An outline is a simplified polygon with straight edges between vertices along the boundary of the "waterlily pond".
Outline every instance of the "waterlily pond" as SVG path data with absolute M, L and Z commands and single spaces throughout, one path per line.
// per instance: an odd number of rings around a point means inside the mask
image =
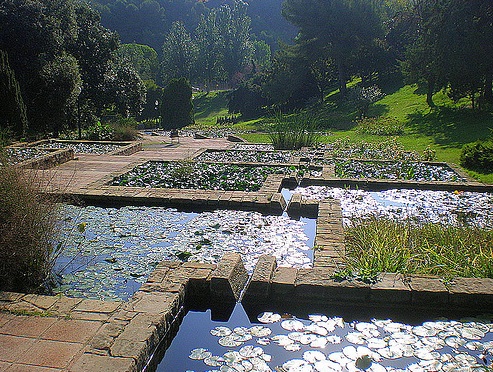
M 268 175 L 273 174 L 290 174 L 294 172 L 301 175 L 303 172 L 294 167 L 282 166 L 254 166 L 236 165 L 217 163 L 212 164 L 208 163 L 194 162 L 165 162 L 149 161 L 116 178 L 112 181 L 111 185 L 116 186 L 124 186 L 160 188 L 198 189 L 213 190 L 236 191 L 258 191 L 265 181 Z
M 263 254 L 275 255 L 280 266 L 310 267 L 313 255 L 312 250 L 315 231 L 315 219 L 293 220 L 286 216 L 266 216 L 256 212 L 222 210 L 198 213 L 177 211 L 176 209 L 152 207 L 124 207 L 120 208 L 82 207 L 63 205 L 62 210 L 64 217 L 63 254 L 58 257 L 55 270 L 62 273 L 60 285 L 54 291 L 70 296 L 101 299 L 127 299 L 141 286 L 158 263 L 164 260 L 196 261 L 216 264 L 225 252 L 235 251 L 241 253 L 246 269 L 251 272 L 259 256 Z
M 373 318 L 362 320 L 345 320 L 339 316 L 318 313 L 299 317 L 285 313 L 269 312 L 258 313 L 252 322 L 241 304 L 237 304 L 228 321 L 211 321 L 211 310 L 205 312 L 191 311 L 186 315 L 177 334 L 156 370 L 160 372 L 169 370 L 194 371 L 268 371 L 297 372 L 367 371 L 378 372 L 404 371 L 460 371 L 483 370 L 492 364 L 493 352 L 493 330 L 492 315 L 451 320 L 445 318 L 408 323 L 385 318 Z
M 63 149 L 67 148 L 72 149 L 75 153 L 86 154 L 94 154 L 98 155 L 107 154 L 120 149 L 123 145 L 116 144 L 102 143 L 80 142 L 63 142 L 51 141 L 42 144 L 36 148 L 41 149 Z
M 9 165 L 14 165 L 20 163 L 24 161 L 32 159 L 39 158 L 46 155 L 50 153 L 50 151 L 43 149 L 27 147 L 17 148 L 5 148 L 6 155 L 6 159 Z
M 221 162 L 226 163 L 230 162 L 269 163 L 279 163 L 283 164 L 290 163 L 292 158 L 291 152 L 287 151 L 268 151 L 246 150 L 227 150 L 223 151 L 206 151 L 200 154 L 195 160 L 199 161 L 214 162 Z
M 461 223 L 468 223 L 482 228 L 493 229 L 493 193 L 468 192 L 457 191 L 455 192 L 408 189 L 392 189 L 380 191 L 367 191 L 359 189 L 336 188 L 317 186 L 295 188 L 294 193 L 298 193 L 309 199 L 322 200 L 328 198 L 340 199 L 341 203 L 344 224 L 348 226 L 355 220 L 372 216 L 379 217 L 385 217 L 399 221 L 408 221 L 416 223 L 438 223 L 454 225 Z
M 349 160 L 335 160 L 335 175 L 342 178 L 359 178 L 388 179 L 393 180 L 398 179 L 425 182 L 435 181 L 450 182 L 463 182 L 467 180 L 457 174 L 453 169 L 445 165 L 419 162 L 403 161 L 390 162 Z

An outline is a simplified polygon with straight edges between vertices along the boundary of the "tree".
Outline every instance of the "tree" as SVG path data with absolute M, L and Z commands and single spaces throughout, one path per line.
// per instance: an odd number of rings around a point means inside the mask
M 15 77 L 14 71 L 10 68 L 7 53 L 1 50 L 0 51 L 0 102 L 2 103 L 0 107 L 0 128 L 7 130 L 12 130 L 15 135 L 19 136 L 23 136 L 26 134 L 28 123 L 27 121 L 26 110 L 21 94 L 19 85 Z
M 84 110 L 83 115 L 90 114 L 100 114 L 102 109 L 115 102 L 115 98 L 106 94 L 105 80 L 119 44 L 117 35 L 101 26 L 99 15 L 85 3 L 72 0 L 8 0 L 0 3 L 0 48 L 9 53 L 10 65 L 15 72 L 27 110 L 30 130 L 40 134 L 52 131 L 56 135 L 69 120 L 79 116 L 79 107 Z
M 146 45 L 136 44 L 124 44 L 120 45 L 117 51 L 117 56 L 122 59 L 131 64 L 142 80 L 151 80 L 156 81 L 159 65 L 157 52 L 151 47 Z
M 196 47 L 192 40 L 190 35 L 182 22 L 174 22 L 169 33 L 167 35 L 164 42 L 162 52 L 162 79 L 164 83 L 176 78 L 184 77 L 189 80 L 191 79 L 193 69 L 197 56 Z
M 146 97 L 146 89 L 144 84 L 135 70 L 130 64 L 121 59 L 117 59 L 112 62 L 111 68 L 107 72 L 105 79 L 106 96 L 111 97 L 108 101 L 114 104 L 116 112 L 124 117 L 137 116 L 141 113 Z
M 421 83 L 425 82 L 427 86 L 427 102 L 430 107 L 434 107 L 433 94 L 443 88 L 451 88 L 449 94 L 454 101 L 466 96 L 471 98 L 472 105 L 475 106 L 475 97 L 483 90 L 483 96 L 492 95 L 490 82 L 493 74 L 493 62 L 491 58 L 493 51 L 493 4 L 487 0 L 470 1 L 466 0 L 416 0 L 414 8 L 415 28 L 414 39 L 412 39 L 406 51 L 403 69 L 409 81 Z
M 240 113 L 244 119 L 249 119 L 254 118 L 262 114 L 265 108 L 262 108 L 268 104 L 267 99 L 263 95 L 261 87 L 258 82 L 253 79 L 242 83 L 234 90 L 230 93 L 228 103 L 228 109 L 230 113 Z
M 224 81 L 226 74 L 224 67 L 224 46 L 218 23 L 217 15 L 217 11 L 211 11 L 206 17 L 202 16 L 200 22 L 195 31 L 195 41 L 198 51 L 198 56 L 195 68 L 195 75 L 198 81 L 205 85 L 206 89 L 209 90 L 213 83 L 219 81 Z
M 250 37 L 250 28 L 251 20 L 247 15 L 248 4 L 242 1 L 235 1 L 232 7 L 228 5 L 221 6 L 217 11 L 217 23 L 219 27 L 223 44 L 224 66 L 230 81 L 236 73 L 241 72 L 246 65 L 250 62 L 253 52 L 253 46 Z
M 194 123 L 193 116 L 192 89 L 190 83 L 186 78 L 182 77 L 182 78 L 170 80 L 167 86 L 164 90 L 161 105 L 161 121 L 163 129 L 178 129 Z
M 346 84 L 351 75 L 360 71 L 354 71 L 355 60 L 366 58 L 364 48 L 372 44 L 374 40 L 383 36 L 382 24 L 375 1 L 370 0 L 285 0 L 283 8 L 283 16 L 300 29 L 299 41 L 314 44 L 317 54 L 310 56 L 316 59 L 321 58 L 325 59 L 329 58 L 333 60 L 338 72 L 338 82 L 341 93 L 345 95 L 347 90 Z

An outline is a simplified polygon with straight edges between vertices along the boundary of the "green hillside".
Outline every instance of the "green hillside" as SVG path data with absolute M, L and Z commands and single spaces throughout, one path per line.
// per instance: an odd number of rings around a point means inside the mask
M 328 94 L 324 102 L 313 105 L 305 110 L 321 115 L 324 130 L 328 134 L 321 137 L 321 141 L 327 143 L 343 138 L 348 138 L 352 141 L 378 142 L 387 140 L 392 137 L 396 137 L 398 142 L 406 149 L 421 152 L 428 148 L 436 151 L 436 160 L 458 164 L 461 150 L 464 144 L 491 137 L 493 128 L 493 113 L 471 109 L 468 105 L 469 101 L 459 101 L 456 105 L 443 93 L 437 93 L 434 97 L 437 108 L 431 109 L 427 106 L 425 95 L 414 85 L 407 85 L 387 90 L 387 94 L 369 108 L 369 116 L 375 118 L 376 125 L 385 126 L 388 119 L 402 128 L 402 134 L 386 136 L 362 133 L 361 126 L 357 120 L 357 110 L 345 101 L 341 103 L 337 91 Z M 227 104 L 226 91 L 198 95 L 194 98 L 196 126 L 216 126 L 216 117 L 227 115 Z M 269 136 L 265 133 L 265 122 L 270 121 L 268 116 L 253 121 L 241 122 L 232 127 L 241 130 L 249 129 L 260 131 L 242 135 L 246 140 L 257 143 L 270 142 Z M 493 183 L 493 174 L 482 174 L 469 171 L 471 175 L 483 182 Z

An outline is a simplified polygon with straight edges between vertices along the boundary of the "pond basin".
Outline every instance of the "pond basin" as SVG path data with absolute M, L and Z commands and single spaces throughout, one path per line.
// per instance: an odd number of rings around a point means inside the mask
M 225 252 L 236 251 L 242 254 L 247 271 L 252 270 L 258 257 L 262 254 L 271 254 L 276 256 L 281 265 L 297 267 L 310 267 L 313 260 L 313 244 L 315 233 L 316 219 L 300 217 L 296 220 L 285 215 L 279 216 L 263 215 L 257 212 L 223 210 L 194 212 L 158 207 L 137 207 L 105 208 L 93 206 L 83 207 L 64 205 L 62 211 L 65 220 L 62 239 L 64 250 L 57 260 L 55 269 L 62 274 L 61 283 L 54 291 L 71 296 L 98 299 L 128 299 L 138 290 L 158 263 L 164 260 L 217 263 Z
M 367 191 L 363 189 L 319 186 L 298 187 L 293 190 L 283 189 L 282 192 L 286 200 L 290 200 L 292 194 L 301 194 L 304 199 L 322 200 L 331 198 L 340 200 L 343 216 L 344 225 L 349 225 L 351 220 L 373 216 L 390 218 L 395 220 L 454 224 L 464 222 L 488 229 L 493 229 L 493 194 L 486 192 L 450 191 L 442 191 L 411 189 L 388 189 Z
M 185 316 L 176 335 L 170 343 L 162 344 L 157 350 L 146 371 L 313 371 L 397 371 L 401 370 L 420 371 L 436 371 L 469 370 L 491 364 L 493 356 L 493 329 L 492 316 L 465 317 L 445 311 L 439 312 L 422 312 L 368 308 L 364 306 L 340 307 L 293 305 L 292 301 L 287 300 L 283 303 L 264 305 L 236 303 L 228 307 L 196 308 L 191 307 Z M 371 358 L 369 365 L 365 365 L 365 355 Z

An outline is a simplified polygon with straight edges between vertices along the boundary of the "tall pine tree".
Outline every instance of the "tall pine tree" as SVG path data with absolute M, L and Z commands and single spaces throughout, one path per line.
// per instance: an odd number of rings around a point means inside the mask
M 15 77 L 14 71 L 10 67 L 7 53 L 1 50 L 0 51 L 0 128 L 4 130 L 10 130 L 17 136 L 23 136 L 26 134 L 28 122 L 27 123 L 26 108 L 21 95 L 19 84 Z

